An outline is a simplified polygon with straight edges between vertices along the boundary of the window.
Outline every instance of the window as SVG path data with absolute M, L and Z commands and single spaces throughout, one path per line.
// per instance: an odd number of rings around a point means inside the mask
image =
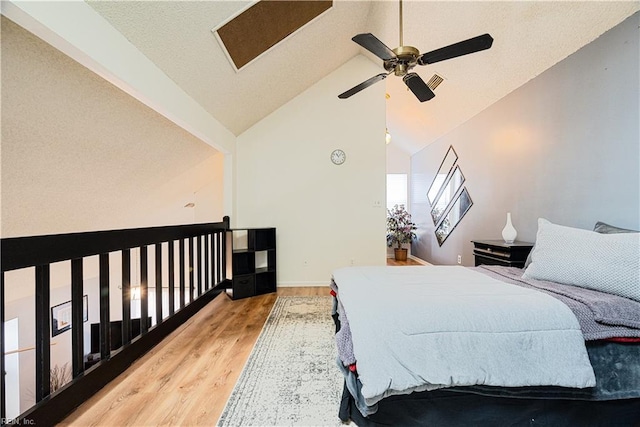
M 387 174 L 387 198 L 386 203 L 387 209 L 391 209 L 395 205 L 404 205 L 408 210 L 408 197 L 407 174 Z

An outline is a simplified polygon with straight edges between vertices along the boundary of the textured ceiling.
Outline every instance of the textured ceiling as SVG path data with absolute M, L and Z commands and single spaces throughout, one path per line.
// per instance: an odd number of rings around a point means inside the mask
M 173 80 L 232 132 L 238 135 L 359 53 L 359 47 L 350 41 L 355 31 L 363 30 L 371 3 L 366 2 L 336 2 L 331 10 L 279 44 L 237 73 L 227 58 L 211 30 L 247 6 L 248 2 L 222 1 L 168 1 L 114 2 L 97 1 L 89 3 Z
M 354 1 L 334 0 L 333 8 L 273 48 L 239 72 L 235 72 L 211 31 L 247 6 L 252 2 L 224 1 L 94 1 L 87 2 L 182 88 L 234 134 L 238 135 L 356 55 L 364 54 L 382 66 L 380 61 L 351 41 L 351 37 L 360 32 L 371 32 L 393 49 L 398 45 L 398 3 L 394 1 Z M 436 99 L 420 104 L 397 77 L 391 76 L 384 82 L 390 95 L 387 105 L 387 124 L 395 144 L 412 154 L 458 126 L 496 101 L 577 50 L 640 9 L 640 2 L 473 1 L 404 1 L 404 43 L 425 52 L 484 33 L 490 33 L 495 40 L 490 50 L 415 69 L 426 82 L 435 71 L 446 79 L 436 90 Z M 361 82 L 345 81 L 345 90 Z

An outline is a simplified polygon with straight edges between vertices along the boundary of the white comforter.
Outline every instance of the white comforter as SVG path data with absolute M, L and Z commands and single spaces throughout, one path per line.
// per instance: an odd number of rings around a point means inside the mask
M 588 358 L 579 324 L 571 310 L 561 302 L 543 293 L 504 283 L 472 270 L 456 266 L 413 267 L 354 267 L 339 269 L 332 274 L 351 329 L 358 372 L 366 405 L 373 405 L 386 396 L 453 386 L 477 385 L 477 384 L 509 387 L 547 385 L 581 388 L 595 386 L 595 377 Z

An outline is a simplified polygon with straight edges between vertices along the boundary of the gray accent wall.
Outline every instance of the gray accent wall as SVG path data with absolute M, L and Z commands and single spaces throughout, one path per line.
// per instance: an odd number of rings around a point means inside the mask
M 640 229 L 640 108 L 639 33 L 640 15 L 636 13 L 600 37 L 497 102 L 441 139 L 412 156 L 412 215 L 419 228 L 417 241 L 412 244 L 413 255 L 435 264 L 455 264 L 458 253 L 462 256 L 462 265 L 473 265 L 472 239 L 500 239 L 507 212 L 511 212 L 513 224 L 518 232 L 518 240 L 535 242 L 538 217 L 559 224 L 591 230 L 597 220 L 626 228 Z M 450 144 L 459 155 L 458 163 L 466 176 L 465 184 L 473 201 L 473 206 L 441 248 L 436 242 L 426 192 Z M 491 76 L 478 76 L 478 82 L 490 80 Z

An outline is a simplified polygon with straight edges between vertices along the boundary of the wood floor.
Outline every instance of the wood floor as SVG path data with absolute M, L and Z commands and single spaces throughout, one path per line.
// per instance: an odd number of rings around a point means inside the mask
M 392 258 L 388 258 L 387 261 L 387 265 L 390 266 L 395 266 L 416 265 L 424 265 L 410 258 L 409 258 L 405 261 L 396 261 L 396 260 Z
M 216 423 L 278 295 L 330 295 L 328 287 L 279 288 L 277 294 L 270 294 L 234 301 L 221 294 L 156 347 L 137 361 L 124 373 L 101 390 L 64 420 L 60 426 L 212 426 Z M 412 260 L 401 263 L 388 259 L 388 265 L 420 265 Z

